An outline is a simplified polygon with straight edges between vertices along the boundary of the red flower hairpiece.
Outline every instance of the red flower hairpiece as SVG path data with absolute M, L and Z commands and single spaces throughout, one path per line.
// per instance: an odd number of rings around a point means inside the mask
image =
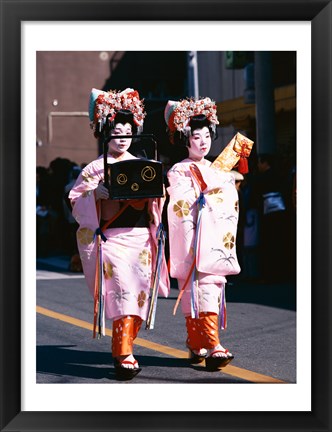
M 139 93 L 135 90 L 128 88 L 122 91 L 110 90 L 107 92 L 100 92 L 96 98 L 94 104 L 93 120 L 91 125 L 95 132 L 98 124 L 100 132 L 108 117 L 111 122 L 119 110 L 124 109 L 132 111 L 135 123 L 140 131 L 143 129 L 143 125 L 146 114 L 144 107 L 143 100 L 140 100 Z

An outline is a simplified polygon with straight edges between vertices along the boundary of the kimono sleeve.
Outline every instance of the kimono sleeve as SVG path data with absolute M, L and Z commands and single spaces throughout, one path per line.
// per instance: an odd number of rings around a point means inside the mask
M 95 233 L 99 225 L 99 216 L 97 206 L 95 199 L 94 190 L 102 179 L 102 173 L 97 164 L 92 163 L 85 167 L 76 182 L 69 195 L 73 208 L 72 213 L 79 225 L 77 232 L 77 243 L 87 284 L 92 295 L 94 295 L 95 274 L 97 251 L 97 243 Z
M 99 221 L 97 212 L 97 208 L 95 200 L 94 189 L 98 186 L 99 182 L 103 180 L 103 176 L 100 167 L 96 166 L 96 163 L 92 162 L 83 169 L 69 195 L 72 207 L 73 207 L 72 212 L 73 216 L 81 227 L 79 228 L 85 227 L 94 230 L 98 227 Z
M 204 192 L 204 205 L 201 211 L 200 226 L 198 240 L 197 263 L 197 268 L 200 272 L 223 276 L 238 274 L 240 270 L 236 252 L 236 239 L 239 207 L 238 204 L 238 196 L 234 182 L 234 176 L 229 173 L 219 172 L 213 169 L 200 170 L 204 182 L 208 185 Z

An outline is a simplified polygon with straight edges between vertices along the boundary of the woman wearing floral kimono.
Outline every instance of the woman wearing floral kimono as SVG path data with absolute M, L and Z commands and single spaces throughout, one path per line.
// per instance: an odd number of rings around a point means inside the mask
M 104 184 L 104 164 L 103 155 L 83 168 L 69 196 L 73 209 L 73 215 L 79 224 L 77 240 L 85 277 L 89 288 L 95 300 L 95 329 L 99 320 L 104 326 L 104 318 L 113 320 L 112 337 L 112 350 L 117 378 L 123 380 L 132 379 L 141 369 L 133 355 L 133 343 L 139 331 L 143 321 L 147 319 L 149 304 L 149 293 L 154 279 L 157 256 L 157 238 L 161 225 L 161 214 L 165 198 L 155 198 L 131 200 L 110 200 L 108 188 Z M 129 89 L 119 92 L 113 91 L 105 92 L 93 89 L 90 98 L 90 118 L 95 137 L 110 138 L 108 145 L 107 164 L 136 158 L 128 152 L 132 139 L 115 136 L 131 135 L 141 132 L 145 115 L 143 104 L 136 91 Z M 169 292 L 169 283 L 166 263 L 163 255 L 160 264 L 159 294 L 167 297 Z
M 215 103 L 208 98 L 203 99 L 189 99 L 178 102 L 169 101 L 165 110 L 165 120 L 167 124 L 171 142 L 175 145 L 187 146 L 188 157 L 173 166 L 168 172 L 170 202 L 168 206 L 168 220 L 170 251 L 170 275 L 177 279 L 180 292 L 177 304 L 181 298 L 182 311 L 186 319 L 187 337 L 186 344 L 189 350 L 191 363 L 199 363 L 204 360 L 208 371 L 215 371 L 227 365 L 235 357 L 219 343 L 219 328 L 226 329 L 225 275 L 236 274 L 240 271 L 236 255 L 235 244 L 238 216 L 238 198 L 233 174 L 215 169 L 205 157 L 210 151 L 212 139 L 216 137 L 216 126 L 218 122 Z

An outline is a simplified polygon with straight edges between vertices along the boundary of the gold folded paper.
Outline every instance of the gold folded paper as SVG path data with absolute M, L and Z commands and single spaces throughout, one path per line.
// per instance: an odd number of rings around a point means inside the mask
M 211 166 L 215 169 L 228 172 L 228 171 L 232 170 L 235 165 L 239 162 L 240 158 L 249 158 L 254 142 L 240 133 L 238 132 L 232 139 L 220 154 L 214 161 Z

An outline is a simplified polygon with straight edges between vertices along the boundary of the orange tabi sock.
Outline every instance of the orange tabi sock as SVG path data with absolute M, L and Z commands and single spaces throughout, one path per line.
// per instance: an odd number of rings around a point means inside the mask
M 133 343 L 137 336 L 142 324 L 142 319 L 137 316 L 125 316 L 113 321 L 112 348 L 112 356 L 115 357 L 126 355 L 129 355 L 133 353 Z

